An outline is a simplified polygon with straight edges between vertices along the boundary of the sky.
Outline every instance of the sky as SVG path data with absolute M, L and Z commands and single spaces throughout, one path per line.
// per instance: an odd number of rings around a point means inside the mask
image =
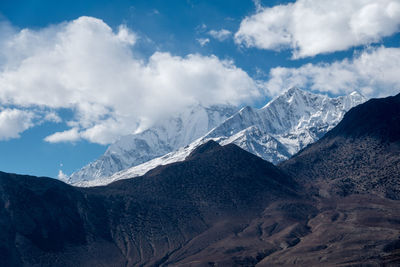
M 288 88 L 295 86 L 305 90 L 335 96 L 347 94 L 356 90 L 369 98 L 393 95 L 400 92 L 400 0 L 299 0 L 295 1 L 261 0 L 89 0 L 85 1 L 67 0 L 1 0 L 0 7 L 0 171 L 42 176 L 57 177 L 61 171 L 67 176 L 100 156 L 110 144 L 122 136 L 142 130 L 162 119 L 197 104 L 207 106 L 222 104 L 261 106 Z

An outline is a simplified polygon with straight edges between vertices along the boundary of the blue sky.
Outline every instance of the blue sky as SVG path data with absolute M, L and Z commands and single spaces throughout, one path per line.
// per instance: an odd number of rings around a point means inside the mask
M 394 0 L 383 0 L 379 2 L 354 0 L 352 6 L 344 1 L 317 1 L 185 0 L 107 1 L 1 0 L 0 5 L 1 22 L 0 27 L 0 136 L 0 171 L 55 177 L 60 169 L 69 174 L 100 156 L 105 150 L 108 144 L 122 135 L 146 126 L 179 109 L 198 103 L 205 105 L 226 104 L 259 106 L 292 85 L 334 96 L 358 90 L 369 98 L 399 93 L 400 79 L 397 74 L 400 66 L 399 40 L 400 18 L 400 4 Z

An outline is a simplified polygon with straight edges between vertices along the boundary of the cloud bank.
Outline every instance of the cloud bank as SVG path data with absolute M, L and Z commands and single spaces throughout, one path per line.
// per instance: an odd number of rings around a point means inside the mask
M 259 85 L 241 69 L 236 67 L 232 61 L 222 60 L 214 56 L 204 56 L 193 54 L 182 57 L 174 56 L 166 52 L 157 52 L 144 61 L 135 52 L 135 44 L 138 40 L 138 36 L 123 25 L 115 31 L 101 20 L 90 17 L 81 17 L 75 20 L 34 31 L 29 29 L 17 30 L 4 23 L 0 26 L 4 30 L 0 36 L 0 106 L 12 106 L 21 109 L 39 107 L 51 110 L 66 108 L 74 111 L 74 118 L 66 124 L 70 127 L 64 132 L 51 134 L 45 140 L 49 142 L 77 141 L 82 139 L 101 144 L 107 144 L 116 140 L 119 136 L 133 132 L 144 124 L 149 125 L 154 122 L 189 106 L 199 104 L 206 106 L 217 104 L 237 104 L 252 100 L 259 95 Z M 8 111 L 4 111 L 4 122 L 0 121 L 0 139 L 18 137 L 19 133 L 33 125 L 28 114 L 35 116 L 34 112 L 10 115 Z M 25 116 L 25 121 L 7 132 L 5 124 L 13 116 Z
M 239 29 L 235 35 L 235 42 L 246 47 L 255 47 L 261 49 L 276 50 L 291 49 L 293 53 L 293 58 L 303 58 L 320 54 L 346 50 L 351 47 L 379 42 L 384 37 L 392 35 L 400 30 L 400 2 L 396 0 L 337 0 L 333 1 L 327 0 L 297 0 L 296 2 L 285 5 L 278 5 L 271 8 L 264 8 L 258 7 L 256 14 L 247 17 L 242 21 Z
M 269 79 L 265 84 L 269 95 L 274 96 L 280 93 L 283 88 L 287 88 L 295 86 L 321 92 L 328 92 L 334 94 L 346 94 L 356 90 L 368 97 L 383 97 L 400 93 L 400 77 L 399 73 L 400 67 L 400 48 L 387 48 L 382 46 L 375 48 L 370 48 L 358 54 L 351 60 L 346 59 L 341 61 L 336 61 L 332 63 L 308 64 L 304 65 L 299 68 L 288 68 L 278 67 L 270 70 Z

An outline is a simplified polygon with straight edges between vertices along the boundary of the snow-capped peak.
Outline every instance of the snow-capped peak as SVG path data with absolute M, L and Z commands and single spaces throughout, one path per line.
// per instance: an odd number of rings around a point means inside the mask
M 78 171 L 72 174 L 68 179 L 68 183 L 75 184 L 85 181 L 101 180 L 117 172 L 143 163 L 166 154 L 188 144 L 207 133 L 210 130 L 218 125 L 227 118 L 236 112 L 238 108 L 228 105 L 219 105 L 208 107 L 197 105 L 183 111 L 179 114 L 170 118 L 160 122 L 152 127 L 139 133 L 129 135 L 121 137 L 118 141 L 110 145 L 105 153 L 100 158 L 95 161 L 90 163 Z
M 123 137 L 120 141 L 112 145 L 102 157 L 71 176 L 67 182 L 77 185 L 87 186 L 107 184 L 112 181 L 138 176 L 159 165 L 184 160 L 189 153 L 199 145 L 211 139 L 223 144 L 234 143 L 246 150 L 269 161 L 276 163 L 288 158 L 307 145 L 316 141 L 336 125 L 350 108 L 362 103 L 366 100 L 360 93 L 354 92 L 346 96 L 331 98 L 325 95 L 320 95 L 301 90 L 293 87 L 273 99 L 261 109 L 257 109 L 247 106 L 234 113 L 232 107 L 196 108 L 191 111 L 168 120 L 164 123 L 138 134 Z M 196 137 L 198 139 L 189 145 Z
M 218 138 L 221 140 L 228 140 L 240 146 L 246 150 L 274 163 L 284 160 L 298 151 L 307 145 L 316 141 L 332 128 L 337 125 L 347 111 L 351 108 L 362 103 L 366 100 L 362 95 L 356 92 L 349 95 L 332 98 L 325 95 L 320 95 L 312 93 L 293 87 L 273 99 L 260 109 L 254 109 L 250 107 L 245 107 L 207 134 L 204 138 Z M 254 132 L 256 128 L 258 133 L 262 133 L 262 137 Z M 266 141 L 260 143 L 260 139 Z M 253 130 L 252 134 L 248 133 Z

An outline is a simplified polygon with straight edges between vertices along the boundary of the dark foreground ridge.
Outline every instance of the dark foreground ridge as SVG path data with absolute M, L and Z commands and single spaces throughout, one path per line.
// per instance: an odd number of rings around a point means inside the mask
M 304 266 L 337 265 L 343 266 L 396 264 L 400 263 L 400 223 L 399 180 L 400 175 L 399 96 L 390 98 L 372 100 L 351 110 L 339 125 L 318 142 L 305 149 L 288 161 L 277 167 L 233 145 L 221 146 L 211 141 L 197 148 L 185 161 L 157 167 L 141 177 L 118 181 L 107 186 L 90 188 L 75 188 L 53 179 L 0 173 L 0 266 L 256 266 L 281 266 L 300 265 Z
M 32 265 L 36 264 L 48 266 L 62 265 L 75 266 L 92 264 L 122 266 L 174 264 L 205 249 L 218 240 L 244 228 L 271 203 L 282 200 L 288 201 L 300 199 L 295 182 L 273 165 L 233 145 L 222 147 L 214 142 L 209 142 L 195 150 L 186 161 L 156 168 L 145 176 L 116 182 L 108 186 L 93 188 L 75 188 L 50 178 L 40 178 L 0 173 L 0 191 L 1 195 L 0 224 L 3 230 L 0 238 L 0 265 L 5 266 Z

